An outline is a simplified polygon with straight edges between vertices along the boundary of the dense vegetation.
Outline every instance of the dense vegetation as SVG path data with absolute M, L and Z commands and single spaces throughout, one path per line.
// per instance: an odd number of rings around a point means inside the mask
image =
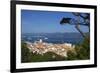
M 75 48 L 76 53 L 74 53 L 69 51 L 68 54 L 68 58 L 66 59 L 71 60 L 83 60 L 90 59 L 90 40 L 89 42 L 90 39 L 89 38 L 85 38 L 81 44 L 77 44 Z
M 75 50 L 75 52 L 73 52 L 69 51 L 67 55 L 69 56 L 65 58 L 58 55 L 52 52 L 48 52 L 43 55 L 41 55 L 34 53 L 34 54 L 31 52 L 30 51 L 26 46 L 26 43 L 22 42 L 21 51 L 21 62 L 25 63 L 26 62 L 38 62 L 51 61 L 58 61 L 71 60 L 85 60 L 90 58 L 90 48 L 89 44 L 90 46 L 89 42 L 89 38 L 85 38 L 82 43 L 76 45 Z

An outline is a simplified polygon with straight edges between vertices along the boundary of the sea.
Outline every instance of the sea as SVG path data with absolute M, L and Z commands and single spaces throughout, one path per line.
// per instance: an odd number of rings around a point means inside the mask
M 57 44 L 59 43 L 59 44 L 63 43 L 67 43 L 76 44 L 81 43 L 83 40 L 83 38 L 81 34 L 79 33 L 25 33 L 21 34 L 21 41 L 26 41 L 34 43 L 35 41 L 39 41 L 41 38 L 43 41 L 44 42 Z

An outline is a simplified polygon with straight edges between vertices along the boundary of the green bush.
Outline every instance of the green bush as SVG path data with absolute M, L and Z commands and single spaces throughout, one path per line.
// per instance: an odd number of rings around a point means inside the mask
M 68 52 L 68 56 L 67 60 L 83 60 L 90 59 L 90 44 L 89 40 L 91 39 L 87 38 L 84 38 L 83 42 L 81 44 L 77 44 L 75 47 L 76 54 L 71 52 Z
M 23 43 L 22 41 L 21 48 L 21 62 L 30 62 L 32 54 L 33 53 L 30 53 L 29 49 L 26 47 L 26 43 Z

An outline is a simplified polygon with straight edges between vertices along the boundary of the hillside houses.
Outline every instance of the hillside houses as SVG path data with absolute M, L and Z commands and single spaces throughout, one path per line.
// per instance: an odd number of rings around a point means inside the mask
M 74 49 L 75 47 L 76 46 L 69 43 L 57 44 L 48 43 L 44 42 L 40 39 L 40 41 L 37 41 L 33 43 L 27 42 L 26 41 L 27 45 L 27 46 L 31 52 L 43 55 L 43 54 L 48 52 L 52 52 L 63 57 L 67 57 L 67 52 L 70 51 L 76 51 Z

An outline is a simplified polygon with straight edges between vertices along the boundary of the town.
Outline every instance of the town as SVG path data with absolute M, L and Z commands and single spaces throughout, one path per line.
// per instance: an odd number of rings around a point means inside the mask
M 75 52 L 75 45 L 70 44 L 70 43 L 56 44 L 43 42 L 43 40 L 41 39 L 38 41 L 33 42 L 35 43 L 27 42 L 26 41 L 27 47 L 30 51 L 31 52 L 34 54 L 34 53 L 42 55 L 45 53 L 50 52 L 52 52 L 63 57 L 68 57 L 67 52 L 68 54 L 68 50 L 69 51 Z

